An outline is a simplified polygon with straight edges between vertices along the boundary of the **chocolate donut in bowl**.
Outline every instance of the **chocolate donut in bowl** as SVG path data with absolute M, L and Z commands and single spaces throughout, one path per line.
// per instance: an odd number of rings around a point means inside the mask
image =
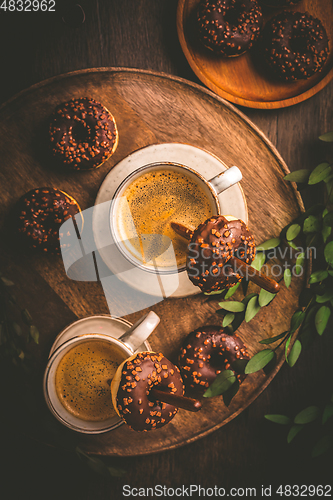
M 81 212 L 80 206 L 75 199 L 66 193 L 58 189 L 49 187 L 41 187 L 30 191 L 21 197 L 15 209 L 16 226 L 22 241 L 30 248 L 53 254 L 59 254 L 60 250 L 59 229 L 66 220 Z
M 208 325 L 197 329 L 191 332 L 186 338 L 181 348 L 179 358 L 179 364 L 185 384 L 193 389 L 198 393 L 204 393 L 220 373 L 225 370 L 233 370 L 239 382 L 242 383 L 245 378 L 244 374 L 236 374 L 233 368 L 233 363 L 237 360 L 249 360 L 249 355 L 246 347 L 237 334 L 231 335 L 226 334 L 222 327 L 214 325 Z
M 275 76 L 284 81 L 292 81 L 309 78 L 316 73 L 322 70 L 327 60 L 329 52 L 328 39 L 326 31 L 320 20 L 313 17 L 308 13 L 284 11 L 274 17 L 266 24 L 262 34 L 262 47 L 265 63 L 271 70 Z
M 118 143 L 118 132 L 115 120 L 107 108 L 97 101 L 87 97 L 77 99 L 73 99 L 58 106 L 53 113 L 49 127 L 49 136 L 52 153 L 58 163 L 74 170 L 85 170 L 97 168 L 103 164 L 116 150 Z
M 113 404 L 117 413 L 127 424 L 132 429 L 136 431 L 147 431 L 156 429 L 162 427 L 171 421 L 178 411 L 178 408 L 170 404 L 159 401 L 152 396 L 151 392 L 154 387 L 180 396 L 184 395 L 184 387 L 179 368 L 171 362 L 160 353 L 148 352 L 140 352 L 125 360 L 119 367 L 111 383 L 111 391 Z
M 256 0 L 201 0 L 198 6 L 197 15 L 197 23 L 199 38 L 203 45 L 218 55 L 226 57 L 238 56 L 249 50 L 259 36 L 262 24 L 262 14 L 260 6 Z

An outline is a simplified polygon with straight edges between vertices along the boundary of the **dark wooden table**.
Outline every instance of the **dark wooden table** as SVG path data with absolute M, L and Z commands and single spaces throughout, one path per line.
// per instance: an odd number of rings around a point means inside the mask
M 175 450 L 138 458 L 121 459 L 111 462 L 127 470 L 127 475 L 118 479 L 105 479 L 86 468 L 73 454 L 45 446 L 9 429 L 2 428 L 0 493 L 3 499 L 26 498 L 79 498 L 84 499 L 121 498 L 124 483 L 134 487 L 151 487 L 158 484 L 173 488 L 196 483 L 204 487 L 255 487 L 260 498 L 262 485 L 313 484 L 330 484 L 332 454 L 314 460 L 310 458 L 309 441 L 298 439 L 288 446 L 286 442 L 286 429 L 266 421 L 263 416 L 268 413 L 283 413 L 293 416 L 304 407 L 314 404 L 323 405 L 332 384 L 331 363 L 332 337 L 326 334 L 315 343 L 311 350 L 303 353 L 297 363 L 292 369 L 284 365 L 274 380 L 254 403 L 229 424 L 205 438 Z M 0 102 L 4 102 L 20 90 L 49 77 L 75 70 L 94 67 L 133 67 L 169 73 L 200 83 L 190 69 L 180 49 L 175 26 L 177 0 L 80 0 L 86 19 L 81 24 L 80 13 L 73 19 L 66 13 L 67 25 L 62 20 L 63 8 L 76 2 L 57 0 L 55 13 L 19 13 L 0 10 Z M 307 101 L 289 108 L 271 111 L 248 109 L 241 109 L 267 136 L 277 148 L 291 170 L 302 168 L 312 168 L 332 154 L 331 145 L 318 142 L 318 135 L 333 129 L 333 81 L 325 89 Z

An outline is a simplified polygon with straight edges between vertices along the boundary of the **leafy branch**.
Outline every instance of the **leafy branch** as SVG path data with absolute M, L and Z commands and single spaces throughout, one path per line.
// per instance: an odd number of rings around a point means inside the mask
M 325 203 L 315 204 L 282 229 L 279 238 L 270 239 L 257 247 L 256 256 L 252 264 L 259 272 L 266 262 L 267 264 L 278 247 L 281 255 L 286 255 L 282 247 L 290 247 L 294 253 L 295 264 L 291 266 L 286 260 L 283 264 L 284 271 L 282 279 L 288 289 L 294 277 L 302 274 L 306 260 L 313 257 L 315 268 L 309 278 L 307 286 L 300 295 L 298 308 L 291 318 L 289 329 L 275 336 L 261 340 L 260 344 L 267 345 L 276 344 L 274 348 L 269 347 L 257 353 L 242 367 L 232 366 L 230 371 L 234 376 L 234 372 L 248 374 L 264 369 L 267 375 L 276 363 L 276 351 L 284 344 L 285 359 L 290 367 L 294 366 L 303 349 L 310 346 L 316 335 L 322 335 L 326 329 L 332 313 L 333 303 L 333 243 L 332 238 L 333 216 L 333 165 L 325 162 L 319 164 L 313 171 L 302 169 L 286 175 L 284 180 L 299 183 L 300 187 L 316 185 L 322 183 L 325 188 Z M 257 293 L 246 294 L 248 282 L 243 278 L 242 286 L 245 297 L 240 301 L 229 300 L 239 288 L 240 283 L 230 289 L 206 295 L 217 295 L 223 300 L 217 304 L 221 307 L 216 312 L 224 317 L 222 325 L 229 334 L 235 333 L 242 323 L 251 321 L 262 308 L 269 305 L 276 296 L 262 289 Z M 222 394 L 227 405 L 232 400 L 224 395 L 237 394 L 239 386 L 237 378 L 222 372 L 204 394 L 205 398 Z M 322 141 L 333 142 L 333 131 L 320 137 Z M 296 339 L 292 345 L 292 338 L 297 331 Z
M 312 448 L 311 454 L 313 458 L 321 455 L 330 449 L 333 445 L 333 428 L 332 424 L 333 408 L 333 394 L 329 400 L 325 405 L 323 409 L 321 409 L 317 406 L 309 406 L 298 413 L 293 419 L 285 415 L 277 414 L 271 414 L 265 415 L 266 419 L 274 423 L 288 426 L 287 443 L 290 444 L 299 432 L 304 431 L 309 428 L 309 424 L 313 424 L 316 428 L 318 436 L 316 442 Z

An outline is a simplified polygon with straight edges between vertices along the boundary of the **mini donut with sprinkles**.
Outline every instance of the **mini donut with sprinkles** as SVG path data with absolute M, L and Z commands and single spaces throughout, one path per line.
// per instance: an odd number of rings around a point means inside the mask
M 75 170 L 84 170 L 97 168 L 103 164 L 115 151 L 118 143 L 118 132 L 115 120 L 111 113 L 99 102 L 91 98 L 83 97 L 85 98 L 74 99 L 58 106 L 54 112 L 49 127 L 49 135 L 52 153 L 59 164 L 64 165 Z
M 111 389 L 112 399 L 115 410 L 120 417 L 128 424 L 130 428 L 136 431 L 147 431 L 159 428 L 170 422 L 178 412 L 178 408 L 172 405 L 156 400 L 150 393 L 152 388 L 163 389 L 173 394 L 183 396 L 184 392 L 184 387 L 179 368 L 171 362 L 160 353 L 148 352 L 140 352 L 125 360 L 119 367 L 111 383 Z
M 23 196 L 19 201 L 15 209 L 16 226 L 22 241 L 30 248 L 53 254 L 60 254 L 59 228 L 69 217 L 73 217 L 81 211 L 77 201 L 66 193 L 58 189 L 47 187 L 41 187 L 30 191 Z
M 203 45 L 219 56 L 230 57 L 238 56 L 250 49 L 259 36 L 262 24 L 262 14 L 260 6 L 256 0 L 201 0 L 198 6 L 197 15 L 197 26 L 199 38 Z
M 210 292 L 222 289 L 230 288 L 240 281 L 243 277 L 234 266 L 228 264 L 231 256 L 235 256 L 247 264 L 251 264 L 255 256 L 255 244 L 253 236 L 246 225 L 242 220 L 238 219 L 229 220 L 225 217 L 221 215 L 211 217 L 197 227 L 193 234 L 190 242 L 188 246 L 187 263 L 187 271 L 189 279 L 204 292 Z
M 215 379 L 218 374 L 225 370 L 233 370 L 239 382 L 243 382 L 245 375 L 236 373 L 233 369 L 233 363 L 237 360 L 249 360 L 249 355 L 246 347 L 237 334 L 231 335 L 226 334 L 223 328 L 213 325 L 208 325 L 197 329 L 189 334 L 186 338 L 180 350 L 179 363 L 182 376 L 187 387 L 190 387 L 199 393 L 205 392 Z
M 301 79 L 307 79 L 316 73 L 322 70 L 327 60 L 329 52 L 328 39 L 326 31 L 320 20 L 313 17 L 308 13 L 284 11 L 273 18 L 267 23 L 263 31 L 262 38 L 262 44 L 264 60 L 267 65 L 271 70 L 280 80 L 289 81 L 293 81 Z

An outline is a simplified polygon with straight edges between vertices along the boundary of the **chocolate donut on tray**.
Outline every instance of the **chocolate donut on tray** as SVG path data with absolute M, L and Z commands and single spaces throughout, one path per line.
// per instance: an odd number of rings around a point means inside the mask
M 111 384 L 111 391 L 114 408 L 119 416 L 135 431 L 147 431 L 159 428 L 170 422 L 178 412 L 178 408 L 168 403 L 159 401 L 151 394 L 152 388 L 163 389 L 176 395 L 183 396 L 184 392 L 184 387 L 179 368 L 171 362 L 160 353 L 148 352 L 140 352 L 127 359 L 119 366 Z
M 83 97 L 84 98 L 73 99 L 58 106 L 54 112 L 49 127 L 49 133 L 51 148 L 53 155 L 59 163 L 75 170 L 84 170 L 97 168 L 103 164 L 115 151 L 118 143 L 118 132 L 115 119 L 105 106 L 94 99 Z
M 249 355 L 245 345 L 237 334 L 231 335 L 227 334 L 221 326 L 209 325 L 197 329 L 191 332 L 186 338 L 180 351 L 179 362 L 182 376 L 186 385 L 201 393 L 205 392 L 219 374 L 225 370 L 233 370 L 233 363 L 237 360 L 249 360 Z M 241 384 L 245 378 L 245 375 L 234 373 Z

